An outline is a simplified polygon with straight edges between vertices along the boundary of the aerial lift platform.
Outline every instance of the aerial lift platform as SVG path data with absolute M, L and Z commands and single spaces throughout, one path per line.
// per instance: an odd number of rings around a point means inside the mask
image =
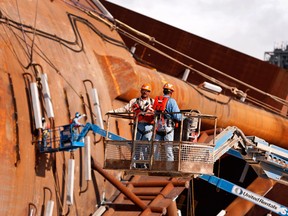
M 214 163 L 222 156 L 227 153 L 244 160 L 250 164 L 256 165 L 261 168 L 266 176 L 283 184 L 288 185 L 288 152 L 287 150 L 268 143 L 260 138 L 253 136 L 245 136 L 241 130 L 234 126 L 228 127 L 222 130 L 217 130 L 217 117 L 210 115 L 204 115 L 194 111 L 181 111 L 182 119 L 178 131 L 178 137 L 175 137 L 174 141 L 154 141 L 156 131 L 157 115 L 155 117 L 152 141 L 135 140 L 136 134 L 136 130 L 138 122 L 138 116 L 134 116 L 129 113 L 108 114 L 108 120 L 115 118 L 126 118 L 132 125 L 133 132 L 132 139 L 128 140 L 109 131 L 109 123 L 107 130 L 103 130 L 99 126 L 87 123 L 79 133 L 75 133 L 71 125 L 65 125 L 50 131 L 50 138 L 43 138 L 39 145 L 39 149 L 41 153 L 50 153 L 60 151 L 71 151 L 84 146 L 84 138 L 90 130 L 104 137 L 105 151 L 104 169 L 122 170 L 128 174 L 163 176 L 200 178 L 216 186 L 221 189 L 252 202 L 280 215 L 288 215 L 288 208 L 256 194 L 218 177 L 214 176 L 213 169 Z M 212 138 L 205 137 L 205 132 L 200 130 L 202 121 L 214 121 L 214 126 L 212 132 Z M 174 161 L 167 161 L 165 151 L 168 146 L 173 148 Z M 146 159 L 143 153 L 144 150 L 146 153 Z M 144 166 L 136 166 L 140 164 Z

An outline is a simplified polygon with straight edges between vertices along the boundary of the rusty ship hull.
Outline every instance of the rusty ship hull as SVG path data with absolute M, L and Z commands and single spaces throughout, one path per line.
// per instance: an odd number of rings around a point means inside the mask
M 205 91 L 190 83 L 179 79 L 179 74 L 170 73 L 176 67 L 165 68 L 166 62 L 160 57 L 153 61 L 145 58 L 146 51 L 142 53 L 143 61 L 139 62 L 129 52 L 129 44 L 117 30 L 117 26 L 102 15 L 109 11 L 92 1 L 15 1 L 5 0 L 0 2 L 1 17 L 0 40 L 1 47 L 0 56 L 1 108 L 2 126 L 0 132 L 1 142 L 0 152 L 1 158 L 0 171 L 0 215 L 44 215 L 48 200 L 54 200 L 53 215 L 91 215 L 100 208 L 102 202 L 111 199 L 117 190 L 117 182 L 124 174 L 118 171 L 101 172 L 104 161 L 104 142 L 98 135 L 90 136 L 93 141 L 91 155 L 97 165 L 92 173 L 92 181 L 85 181 L 83 172 L 83 150 L 42 154 L 37 151 L 38 128 L 35 122 L 36 115 L 33 111 L 33 103 L 31 93 L 31 82 L 39 86 L 42 73 L 47 75 L 54 114 L 51 116 L 45 106 L 45 95 L 41 96 L 40 108 L 43 116 L 49 119 L 50 127 L 68 124 L 76 112 L 87 113 L 87 121 L 94 122 L 98 117 L 93 112 L 89 98 L 89 90 L 95 87 L 98 91 L 102 118 L 111 109 L 121 106 L 134 97 L 138 96 L 140 86 L 144 83 L 152 83 L 152 97 L 162 94 L 162 87 L 165 82 L 171 82 L 176 88 L 173 97 L 178 101 L 180 109 L 197 109 L 204 113 L 218 116 L 219 128 L 234 125 L 240 128 L 245 134 L 258 136 L 269 142 L 284 148 L 288 149 L 288 122 L 284 107 L 278 105 L 278 109 L 283 110 L 280 114 L 242 102 L 229 95 L 220 95 Z M 167 184 L 164 191 L 151 193 L 154 197 L 153 206 L 161 206 L 159 200 L 166 205 L 168 210 L 159 209 L 146 211 L 144 215 L 177 215 L 177 209 L 182 208 L 183 215 L 191 215 L 191 208 L 198 215 L 214 214 L 227 207 L 237 211 L 239 215 L 259 215 L 259 212 L 268 212 L 260 208 L 254 207 L 249 202 L 235 199 L 233 195 L 217 191 L 200 180 L 195 179 L 193 205 L 187 194 L 192 194 L 183 181 L 178 191 L 175 183 L 171 184 L 175 179 L 160 177 L 153 178 L 136 176 L 139 181 L 159 185 Z M 280 190 L 284 195 L 288 189 L 270 180 L 259 180 L 251 169 L 246 180 L 242 183 L 244 187 L 254 187 L 253 191 L 263 195 L 267 193 L 269 198 L 286 206 L 288 201 L 276 195 Z M 220 172 L 230 180 L 240 175 L 245 164 L 227 156 L 222 161 L 216 172 Z M 263 62 L 258 62 L 260 68 L 266 67 L 273 71 L 277 70 L 276 84 L 265 89 L 285 99 L 288 89 L 275 87 L 288 80 L 287 74 Z M 75 177 L 73 199 L 73 205 L 67 204 L 67 171 L 69 158 L 75 160 Z M 139 215 L 146 207 L 135 210 L 132 206 L 130 212 L 122 196 L 124 208 L 118 213 L 111 208 L 105 215 Z M 129 137 L 131 132 L 119 127 L 115 132 L 122 136 Z M 179 194 L 178 206 L 168 197 L 171 192 Z M 270 98 L 259 97 L 263 100 L 274 105 Z M 110 5 L 112 11 L 118 8 Z M 164 201 L 161 192 L 167 196 Z M 211 205 L 210 213 L 206 208 Z M 217 200 L 217 205 L 210 204 Z M 108 173 L 112 180 L 108 181 Z M 225 196 L 225 201 L 221 200 Z

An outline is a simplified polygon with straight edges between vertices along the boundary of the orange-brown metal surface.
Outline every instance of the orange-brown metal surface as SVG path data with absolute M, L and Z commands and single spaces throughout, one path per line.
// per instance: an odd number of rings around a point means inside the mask
M 246 215 L 249 211 L 255 204 L 253 203 L 238 197 L 225 209 L 226 213 L 226 216 L 241 216 Z M 253 182 L 252 184 L 247 187 L 248 190 L 257 194 L 261 196 L 261 195 L 264 196 L 271 190 L 276 183 L 277 182 L 269 179 L 265 179 L 258 177 Z
M 109 186 L 105 187 L 104 180 L 97 172 L 92 174 L 92 181 L 85 181 L 83 164 L 81 160 L 84 151 L 78 150 L 72 153 L 66 152 L 60 152 L 52 154 L 39 154 L 37 150 L 36 133 L 34 129 L 32 105 L 29 99 L 29 82 L 35 82 L 37 77 L 42 73 L 47 74 L 55 116 L 55 126 L 67 124 L 77 111 L 89 114 L 88 105 L 83 80 L 89 79 L 99 91 L 101 107 L 105 113 L 111 106 L 109 95 L 116 91 L 113 84 L 106 82 L 104 73 L 97 59 L 97 55 L 115 55 L 129 60 L 130 56 L 125 49 L 118 47 L 106 40 L 102 40 L 97 31 L 114 39 L 122 43 L 117 33 L 101 22 L 91 18 L 63 1 L 11 1 L 5 0 L 0 2 L 1 13 L 0 44 L 0 72 L 1 94 L 0 103 L 2 116 L 0 135 L 1 139 L 0 156 L 1 160 L 0 167 L 0 215 L 29 215 L 36 211 L 38 216 L 51 198 L 54 202 L 53 215 L 88 215 L 94 213 L 97 205 L 101 202 L 103 191 L 109 198 L 116 188 Z M 75 159 L 74 205 L 67 205 L 66 198 L 68 177 L 67 172 L 68 161 L 71 157 Z M 104 156 L 103 142 L 93 145 L 92 156 L 102 164 Z M 31 64 L 40 64 L 38 75 Z M 42 115 L 47 117 L 46 110 L 42 106 Z M 87 85 L 88 90 L 91 91 L 91 86 Z
M 218 115 L 220 128 L 229 125 L 236 125 L 248 135 L 255 135 L 282 147 L 287 147 L 287 119 L 278 116 L 223 96 L 205 92 L 176 78 L 160 73 L 155 70 L 137 65 L 118 34 L 114 29 L 102 22 L 100 17 L 94 18 L 83 11 L 88 8 L 96 14 L 100 12 L 92 2 L 84 1 L 21 1 L 1 0 L 0 5 L 1 12 L 0 21 L 0 113 L 1 120 L 0 141 L 0 215 L 37 215 L 44 211 L 50 198 L 54 203 L 53 215 L 86 215 L 93 214 L 104 198 L 109 198 L 115 193 L 115 188 L 110 184 L 97 172 L 92 172 L 92 181 L 85 181 L 84 176 L 83 153 L 81 149 L 71 152 L 59 152 L 51 154 L 40 154 L 37 150 L 37 131 L 35 127 L 31 100 L 30 83 L 37 82 L 40 91 L 39 77 L 43 73 L 47 74 L 53 107 L 55 115 L 51 120 L 56 126 L 68 124 L 76 111 L 89 115 L 86 120 L 92 122 L 97 116 L 93 112 L 90 118 L 88 94 L 92 87 L 82 81 L 89 80 L 98 91 L 101 109 L 105 118 L 104 113 L 111 109 L 115 98 L 120 99 L 125 102 L 138 95 L 140 85 L 144 82 L 151 82 L 153 88 L 152 97 L 162 93 L 162 85 L 167 81 L 175 85 L 176 90 L 174 96 L 177 100 L 181 109 L 199 109 L 202 113 Z M 67 169 L 69 158 L 75 158 L 74 205 L 68 205 L 66 196 L 68 178 Z M 102 165 L 104 160 L 104 145 L 97 135 L 92 137 L 91 154 L 94 159 Z M 169 212 L 176 209 L 170 197 L 163 201 Z M 44 104 L 43 98 L 40 97 L 42 115 L 47 118 L 47 111 Z M 163 194 L 167 195 L 174 187 L 169 184 Z M 110 171 L 108 172 L 120 179 L 121 173 Z M 120 130 L 120 135 L 124 136 L 131 131 Z

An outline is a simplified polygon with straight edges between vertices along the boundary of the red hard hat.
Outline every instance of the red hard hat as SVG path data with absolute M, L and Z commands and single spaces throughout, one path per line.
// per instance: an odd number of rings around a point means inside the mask
M 151 88 L 150 84 L 143 84 L 141 87 L 141 91 L 143 89 L 144 90 L 151 91 Z
M 173 93 L 175 90 L 173 85 L 171 85 L 173 84 L 168 83 L 164 84 L 163 89 L 167 89 L 172 91 Z

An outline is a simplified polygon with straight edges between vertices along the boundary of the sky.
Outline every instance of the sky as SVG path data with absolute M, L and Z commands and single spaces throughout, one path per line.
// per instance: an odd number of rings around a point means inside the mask
M 193 34 L 212 41 L 261 60 L 264 60 L 264 53 L 267 51 L 273 51 L 275 47 L 285 49 L 288 44 L 288 0 L 110 0 L 108 1 L 152 18 L 183 30 Z

